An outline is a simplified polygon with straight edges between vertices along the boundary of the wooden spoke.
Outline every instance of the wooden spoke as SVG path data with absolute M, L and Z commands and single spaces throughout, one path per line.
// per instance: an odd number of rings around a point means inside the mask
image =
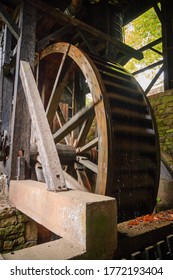
M 84 189 L 82 185 L 83 184 L 81 184 L 77 181 L 69 174 L 67 172 L 63 171 L 63 174 L 66 181 L 66 185 L 68 189 L 73 189 L 83 191 L 89 191 L 85 189 Z
M 78 136 L 76 140 L 76 144 L 75 146 L 76 148 L 79 147 L 83 146 L 85 144 L 86 138 L 88 134 L 92 124 L 95 117 L 94 111 L 93 114 L 91 114 L 89 118 L 84 122 Z
M 55 143 L 56 143 L 60 141 L 74 129 L 78 127 L 81 123 L 85 121 L 85 120 L 89 115 L 91 113 L 94 111 L 94 106 L 97 104 L 93 104 L 89 106 L 82 109 L 76 114 L 62 127 L 55 133 L 54 132 L 53 136 Z
M 64 126 L 66 122 L 64 117 L 63 114 L 62 110 L 61 109 L 59 105 L 56 113 L 56 117 L 61 128 L 62 127 Z M 69 135 L 68 134 L 65 138 L 64 136 L 64 139 L 67 145 L 71 144 L 70 143 Z
M 66 58 L 68 54 L 68 52 L 70 44 L 67 49 L 62 58 L 62 60 L 56 76 L 56 78 L 53 87 L 48 104 L 46 110 L 46 112 L 49 124 L 51 124 L 57 108 L 57 105 L 61 98 L 62 93 L 63 95 L 63 90 L 65 87 L 66 86 L 70 71 L 71 71 L 72 67 L 68 67 L 68 72 L 67 70 L 63 76 L 62 74 L 62 70 L 65 63 Z
M 97 165 L 86 158 L 82 157 L 77 157 L 77 160 L 86 167 L 92 171 L 97 174 L 98 172 L 98 166 Z
M 76 153 L 79 154 L 81 154 L 90 150 L 96 146 L 98 145 L 98 137 L 94 139 L 82 147 L 76 149 Z
M 92 188 L 88 178 L 86 174 L 86 171 L 82 168 L 79 167 L 79 169 L 77 166 L 76 171 L 78 179 L 78 182 L 82 185 L 83 189 L 84 189 L 89 192 L 92 192 Z

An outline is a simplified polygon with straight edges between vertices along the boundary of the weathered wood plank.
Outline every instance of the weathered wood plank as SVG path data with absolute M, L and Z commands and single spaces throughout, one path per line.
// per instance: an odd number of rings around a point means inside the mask
M 15 75 L 14 89 L 13 108 L 11 124 L 11 138 L 10 157 L 9 178 L 13 179 L 17 179 L 17 159 L 18 151 L 20 150 L 24 151 L 24 155 L 26 163 L 26 178 L 30 178 L 30 148 L 31 126 L 31 122 L 26 100 L 21 82 L 19 78 L 20 59 L 24 60 L 29 61 L 31 66 L 34 67 L 35 57 L 35 46 L 36 16 L 36 12 L 35 8 L 31 5 L 25 2 L 24 1 L 20 8 L 19 26 L 21 31 L 19 39 L 17 45 L 16 64 Z
M 38 52 L 43 49 L 50 44 L 51 41 L 56 41 L 61 38 L 61 36 L 70 31 L 73 27 L 71 25 L 67 24 L 63 26 L 59 29 L 55 31 L 46 37 L 37 42 L 36 47 L 36 51 Z
M 18 41 L 19 37 L 19 33 L 20 34 L 19 30 L 17 26 L 13 21 L 11 17 L 7 12 L 1 3 L 0 4 L 0 16 L 4 23 L 7 24 L 8 27 L 11 32 Z
M 95 112 L 91 113 L 89 118 L 84 122 L 79 132 L 76 143 L 75 147 L 78 148 L 76 147 L 80 147 L 84 145 L 86 140 L 86 138 L 88 134 L 91 127 L 93 121 L 95 117 L 95 113 L 93 113 Z
M 98 145 L 98 137 L 97 137 L 82 147 L 78 148 L 77 149 L 77 154 L 83 153 L 90 150 Z
M 3 53 L 3 62 L 2 60 L 3 65 L 6 64 L 10 64 L 11 56 L 11 46 L 12 36 L 10 31 L 7 25 L 5 25 L 4 32 L 4 38 Z
M 2 65 L 0 62 L 0 128 L 1 130 L 2 118 L 2 106 L 3 98 L 2 100 L 3 92 L 3 72 Z M 1 45 L 1 41 L 0 43 L 0 61 L 2 62 L 3 53 Z
M 5 129 L 8 133 L 9 135 L 10 129 L 10 121 L 12 105 L 12 99 L 13 87 L 13 83 L 11 79 L 9 79 L 9 77 L 4 76 L 3 79 L 2 84 L 3 82 L 3 86 L 2 91 L 3 89 L 2 96 L 3 96 L 2 99 L 2 131 L 5 131 Z
M 82 157 L 80 158 L 79 156 L 78 160 L 80 163 L 92 171 L 97 174 L 98 172 L 98 165 L 97 165 L 89 160 L 85 159 Z
M 125 44 L 120 41 L 113 38 L 105 33 L 101 32 L 101 31 L 86 24 L 72 17 L 70 17 L 66 15 L 60 11 L 54 8 L 39 0 L 31 1 L 33 0 L 26 0 L 38 9 L 42 11 L 47 16 L 49 15 L 59 23 L 63 25 L 66 23 L 68 23 L 81 30 L 85 31 L 99 41 L 108 42 L 109 42 L 116 46 L 118 50 L 126 54 L 130 54 L 132 58 L 133 57 L 137 59 L 142 59 L 144 55 L 140 52 Z
M 44 175 L 48 190 L 57 191 L 66 190 L 65 182 L 60 162 L 53 139 L 50 129 L 42 102 L 37 88 L 35 80 L 33 76 L 31 68 L 28 62 L 21 61 L 20 68 L 20 75 L 26 98 L 29 110 L 33 125 L 35 129 L 39 154 L 41 161 Z

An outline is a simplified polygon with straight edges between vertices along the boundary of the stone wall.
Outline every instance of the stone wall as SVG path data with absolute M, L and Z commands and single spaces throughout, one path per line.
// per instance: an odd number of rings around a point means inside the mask
M 159 133 L 161 152 L 162 156 L 172 170 L 173 170 L 173 89 L 164 92 L 155 94 L 150 96 L 149 97 L 150 102 L 154 110 L 155 115 Z
M 25 215 L 17 210 L 10 202 L 8 198 L 8 191 L 7 176 L 1 173 L 0 178 L 0 253 L 12 252 L 13 251 L 32 246 L 37 244 L 38 234 L 38 228 L 36 222 L 35 222 Z
M 14 207 L 5 199 L 5 201 L 1 196 L 0 199 L 0 253 L 13 252 L 11 251 L 17 250 L 35 245 L 37 244 L 37 240 L 38 234 L 37 224 L 32 220 L 22 213 L 20 212 Z

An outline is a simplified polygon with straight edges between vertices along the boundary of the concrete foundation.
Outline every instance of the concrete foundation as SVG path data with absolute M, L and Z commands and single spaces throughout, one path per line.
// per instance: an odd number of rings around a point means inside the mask
M 9 196 L 10 201 L 15 205 L 15 207 L 38 223 L 44 226 L 54 233 L 62 237 L 67 241 L 77 246 L 88 254 L 87 258 L 106 259 L 110 259 L 112 258 L 117 246 L 116 212 L 116 202 L 114 198 L 83 192 L 72 190 L 61 192 L 51 192 L 46 190 L 46 184 L 29 180 L 25 180 L 23 181 L 11 181 Z

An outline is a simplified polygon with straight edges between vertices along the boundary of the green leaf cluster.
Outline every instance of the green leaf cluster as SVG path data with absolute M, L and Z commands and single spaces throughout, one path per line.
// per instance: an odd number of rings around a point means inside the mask
M 144 46 L 154 41 L 162 36 L 161 23 L 154 9 L 152 8 L 151 8 L 143 14 L 129 24 L 124 27 L 124 33 L 125 43 L 135 48 L 135 49 L 139 49 Z M 157 61 L 162 58 L 162 56 L 155 52 L 151 50 L 147 50 L 143 52 L 144 56 L 144 58 L 143 59 L 139 61 L 135 59 L 131 59 L 125 66 L 128 71 L 133 72 L 153 63 Z M 158 51 L 162 52 L 162 45 L 161 43 L 153 47 Z

